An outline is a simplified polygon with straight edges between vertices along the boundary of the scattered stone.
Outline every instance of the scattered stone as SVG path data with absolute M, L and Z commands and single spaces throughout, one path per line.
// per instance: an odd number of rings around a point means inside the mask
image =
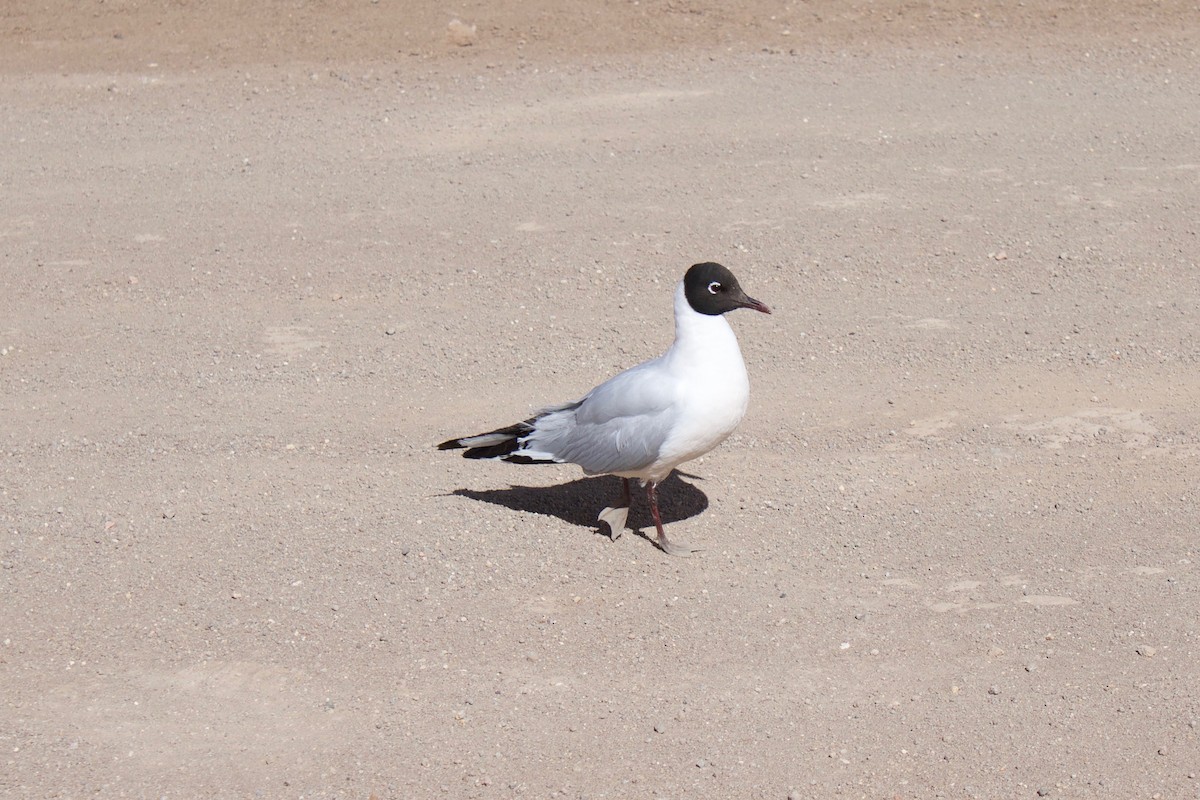
M 455 18 L 447 25 L 447 33 L 450 43 L 456 46 L 461 47 L 471 46 L 475 43 L 477 36 L 477 29 L 474 24 L 468 25 L 459 19 Z
M 385 331 L 385 335 L 392 336 L 396 334 L 396 328 L 390 325 Z
M 1154 657 L 1157 651 L 1153 646 L 1147 645 L 1139 645 L 1135 650 L 1137 654 L 1147 658 Z
M 987 689 L 987 693 L 993 696 L 997 696 L 1001 694 L 1001 691 L 998 686 L 992 685 Z

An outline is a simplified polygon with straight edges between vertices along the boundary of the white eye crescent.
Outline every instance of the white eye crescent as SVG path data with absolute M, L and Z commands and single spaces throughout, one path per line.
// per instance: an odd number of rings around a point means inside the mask
M 713 281 L 707 287 L 709 292 L 714 295 L 722 291 L 723 288 L 721 283 L 717 281 Z

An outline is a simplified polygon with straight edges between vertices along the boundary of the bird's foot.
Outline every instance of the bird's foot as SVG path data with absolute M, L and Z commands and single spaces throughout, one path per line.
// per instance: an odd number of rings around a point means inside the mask
M 614 541 L 620 538 L 624 531 L 630 507 L 626 504 L 607 507 L 600 512 L 598 520 L 608 525 L 610 529 L 610 537 Z
M 694 552 L 699 552 L 700 548 L 694 548 L 684 543 L 669 541 L 665 535 L 660 534 L 657 540 L 657 544 L 661 550 L 669 555 L 680 557 L 690 557 Z

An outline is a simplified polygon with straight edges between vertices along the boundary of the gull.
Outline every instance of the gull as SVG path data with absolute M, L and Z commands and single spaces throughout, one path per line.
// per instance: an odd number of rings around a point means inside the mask
M 623 533 L 631 500 L 630 479 L 638 479 L 646 490 L 659 546 L 667 554 L 685 557 L 695 551 L 689 546 L 667 539 L 658 507 L 657 487 L 678 465 L 704 455 L 725 440 L 742 420 L 749 401 L 749 381 L 737 340 L 724 315 L 740 307 L 771 314 L 767 305 L 746 295 L 730 270 L 714 261 L 692 265 L 677 285 L 674 293 L 675 341 L 662 355 L 619 373 L 573 402 L 547 407 L 522 422 L 477 435 L 448 440 L 438 445 L 438 450 L 465 449 L 465 458 L 498 460 L 520 464 L 567 463 L 579 465 L 587 475 L 614 475 L 622 478 L 622 494 L 599 514 L 598 520 L 607 524 L 614 541 Z

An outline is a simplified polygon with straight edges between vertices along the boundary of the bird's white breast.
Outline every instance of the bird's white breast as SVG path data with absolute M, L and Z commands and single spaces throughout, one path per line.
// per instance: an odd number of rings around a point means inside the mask
M 735 335 L 724 317 L 700 314 L 691 309 L 682 295 L 682 285 L 676 295 L 676 341 L 663 357 L 664 365 L 674 381 L 676 410 L 675 421 L 652 470 L 651 480 L 662 480 L 676 465 L 700 456 L 717 446 L 732 433 L 746 412 L 749 396 L 749 381 Z

